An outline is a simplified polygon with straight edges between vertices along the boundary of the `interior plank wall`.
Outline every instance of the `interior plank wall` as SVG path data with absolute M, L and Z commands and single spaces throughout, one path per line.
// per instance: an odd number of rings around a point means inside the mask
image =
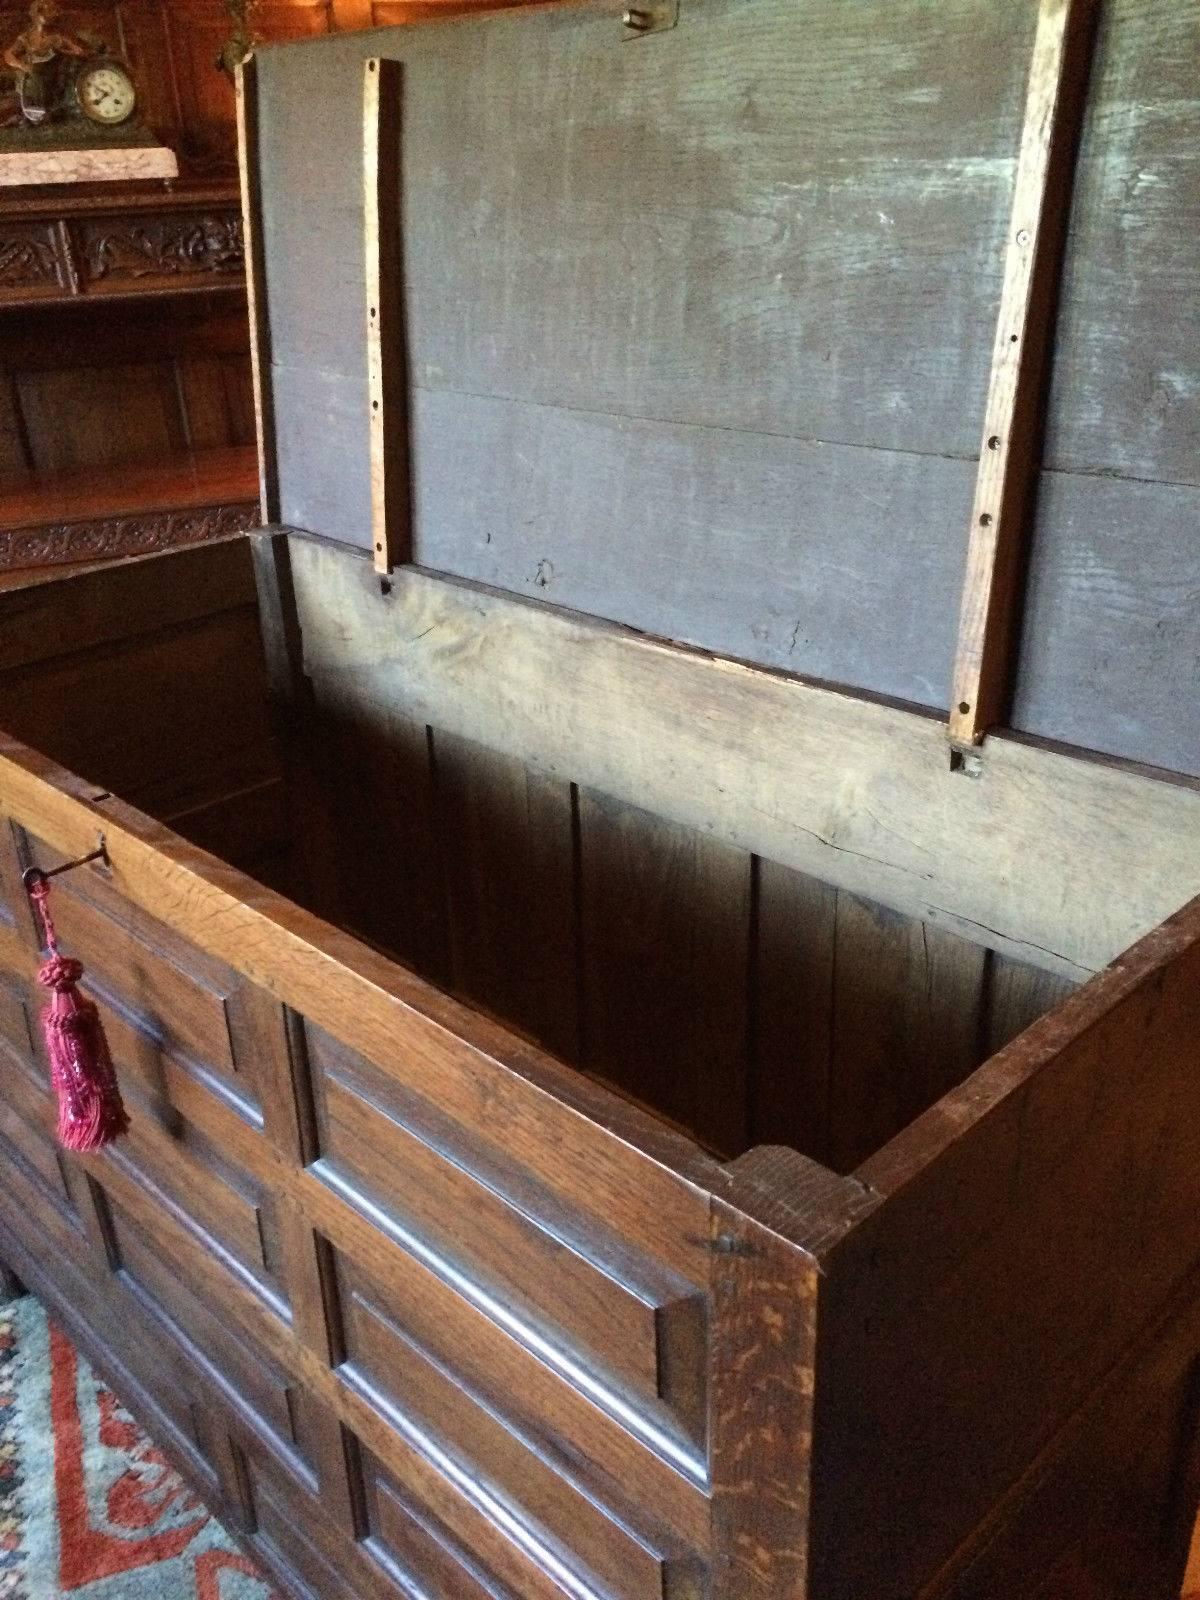
M 281 763 L 269 717 L 265 670 L 252 567 L 244 539 L 234 539 L 180 552 L 169 569 L 150 558 L 78 575 L 7 587 L 0 594 L 0 725 L 88 779 L 89 793 L 109 790 L 145 807 L 195 841 L 220 849 L 227 859 L 268 877 L 282 857 L 284 819 Z
M 837 4 L 832 0 L 758 0 L 687 0 L 677 29 L 628 46 L 610 9 L 576 7 L 535 30 L 513 20 L 396 32 L 263 52 L 263 160 L 280 178 L 267 205 L 270 316 L 277 375 L 283 520 L 361 546 L 368 541 L 359 106 L 362 59 L 373 52 L 402 59 L 404 247 L 413 396 L 415 558 L 419 563 L 782 669 L 943 709 L 1036 6 Z M 1106 0 L 1102 13 L 1071 226 L 1041 495 L 1013 717 L 1019 729 L 1190 774 L 1200 774 L 1200 702 L 1190 691 L 1199 647 L 1196 439 L 1200 424 L 1197 256 L 1189 248 L 1200 206 L 1194 62 L 1200 54 L 1200 0 Z M 717 80 L 694 70 L 697 57 L 729 63 Z M 319 128 L 297 112 L 317 94 L 324 108 Z M 575 130 L 547 152 L 546 125 Z
M 317 910 L 342 916 L 356 933 L 532 1036 L 567 1061 L 604 1078 L 727 1156 L 764 1142 L 786 1144 L 845 1173 L 1074 988 L 1074 983 L 983 948 L 916 917 L 902 915 L 599 792 L 538 773 L 516 759 L 434 727 L 413 723 L 310 661 L 319 746 L 329 753 L 323 796 L 327 831 L 346 842 L 334 889 L 341 902 L 321 904 L 319 885 L 307 887 Z

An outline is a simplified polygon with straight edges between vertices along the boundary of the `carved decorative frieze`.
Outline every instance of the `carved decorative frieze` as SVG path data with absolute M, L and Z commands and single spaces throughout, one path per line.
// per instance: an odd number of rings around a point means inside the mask
M 214 274 L 219 275 L 240 274 L 245 266 L 241 216 L 232 211 L 170 216 L 158 218 L 111 217 L 84 224 L 80 234 L 83 275 L 88 282 Z
M 0 294 L 5 290 L 36 290 L 55 291 L 65 287 L 68 281 L 53 228 L 43 225 L 24 225 L 11 222 L 0 224 Z
M 57 198 L 50 192 L 27 192 L 13 188 L 0 195 L 0 308 L 40 302 L 50 304 L 83 298 L 183 296 L 218 291 L 234 293 L 244 286 L 244 247 L 239 197 L 235 185 L 189 183 L 176 190 L 146 185 L 105 192 L 96 184 Z
M 245 531 L 259 523 L 258 504 L 239 504 L 124 516 L 0 532 L 0 571 L 114 557 L 143 555 Z

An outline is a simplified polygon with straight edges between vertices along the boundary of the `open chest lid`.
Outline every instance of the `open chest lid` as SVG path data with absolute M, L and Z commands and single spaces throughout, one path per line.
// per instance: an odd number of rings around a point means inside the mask
M 1038 409 L 1037 360 L 1005 370 L 996 312 L 1016 314 L 1021 338 L 1048 348 L 1062 250 L 1041 247 L 1074 200 L 1036 524 L 1010 536 L 1032 552 L 1020 659 L 996 673 L 993 723 L 1192 774 L 1200 770 L 1200 699 L 1179 694 L 1200 645 L 1175 531 L 1200 498 L 1190 454 L 1200 421 L 1200 384 L 1180 383 L 1149 418 L 1143 398 L 1197 356 L 1197 325 L 1186 307 L 1198 268 L 1179 257 L 1179 217 L 1200 206 L 1187 175 L 1197 122 L 1185 37 L 1200 37 L 1200 6 L 1153 4 L 1105 18 L 1087 92 L 1096 6 L 1088 0 L 839 3 L 805 0 L 650 0 L 629 13 L 610 3 L 543 7 L 263 48 L 254 62 L 247 98 L 271 520 L 403 560 L 771 668 L 955 714 L 964 661 L 1014 632 L 1010 606 L 965 637 L 964 578 L 987 613 L 989 523 L 1020 523 L 1037 470 Z M 1007 424 L 992 487 L 1003 507 L 982 500 L 990 411 L 999 403 Z M 1180 283 L 1165 301 L 1154 285 L 1164 250 Z M 366 63 L 381 67 L 372 112 L 364 119 Z M 1114 183 L 1140 171 L 1122 190 L 1122 227 L 1112 227 Z M 386 531 L 377 499 L 389 482 Z

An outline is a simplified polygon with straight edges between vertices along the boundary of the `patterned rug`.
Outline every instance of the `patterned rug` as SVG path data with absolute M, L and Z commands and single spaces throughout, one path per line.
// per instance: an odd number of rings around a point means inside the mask
M 0 1600 L 51 1600 L 62 1595 L 84 1600 L 279 1600 L 218 1522 L 209 1515 L 31 1296 L 0 1306 Z

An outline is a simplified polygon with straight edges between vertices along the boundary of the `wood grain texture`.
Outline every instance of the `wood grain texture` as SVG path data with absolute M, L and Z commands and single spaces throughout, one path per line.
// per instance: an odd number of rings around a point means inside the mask
M 307 655 L 315 669 L 373 681 L 372 694 L 413 717 L 519 758 L 552 776 L 566 777 L 981 943 L 1077 978 L 1107 962 L 1200 886 L 1194 788 L 1010 739 L 994 739 L 985 780 L 972 783 L 947 770 L 944 725 L 914 713 L 845 696 L 423 574 L 398 573 L 390 596 L 379 595 L 367 564 L 296 537 L 292 555 Z M 1120 882 L 1123 891 L 1097 901 L 1091 890 L 1098 881 Z
M 652 1397 L 659 1393 L 659 1317 L 668 1333 L 672 1292 L 669 1275 L 643 1272 L 641 1283 L 623 1281 L 596 1261 L 593 1241 L 580 1231 L 577 1247 L 541 1225 L 534 1206 L 496 1192 L 463 1165 L 448 1162 L 396 1118 L 387 1115 L 337 1079 L 327 1076 L 321 1085 L 322 1172 L 331 1165 L 352 1186 L 446 1252 L 470 1264 L 472 1277 L 502 1288 L 514 1313 L 567 1331 L 573 1340 L 633 1387 Z
M 346 683 L 317 674 L 312 681 L 314 719 L 298 756 L 295 792 L 308 802 L 302 828 L 315 903 L 371 942 L 437 982 L 450 984 L 452 971 L 445 877 L 429 736 L 426 727 L 354 692 Z M 340 853 L 344 842 L 353 840 L 375 863 L 370 872 L 334 860 L 316 861 L 318 851 Z
M 1153 1307 L 1165 1308 L 1195 1268 L 1196 1126 L 1200 1113 L 1191 1086 L 1197 1024 L 1198 910 L 1195 902 L 1002 1052 L 861 1168 L 857 1174 L 883 1201 L 873 1220 L 828 1261 L 828 1373 L 818 1372 L 817 1469 L 824 1546 L 814 1567 L 813 1587 L 836 1595 L 868 1592 L 884 1573 L 896 1593 L 913 1592 L 950 1560 L 958 1541 L 953 1530 L 971 1528 L 1063 1429 L 1117 1360 L 1146 1339 Z M 902 1492 L 910 1511 L 900 1520 L 881 1511 Z M 971 1460 L 971 1472 L 946 1474 L 947 1459 Z M 823 1391 L 832 1409 L 820 1419 Z
M 92 769 L 96 791 L 108 785 L 149 804 L 185 831 L 217 828 L 225 808 L 224 846 L 249 866 L 282 845 L 287 833 L 279 807 L 281 770 L 270 732 L 249 554 L 244 542 L 232 541 L 184 552 L 173 566 L 146 559 L 123 567 L 11 584 L 0 596 L 5 644 L 0 649 L 0 723 L 39 741 L 61 758 Z
M 979 1018 L 986 951 L 941 929 L 872 906 L 844 893 L 838 897 L 836 930 L 833 1061 L 830 1077 L 830 1165 L 839 1171 L 851 1171 L 943 1094 L 966 1078 L 979 1061 Z
M 237 1415 L 239 1447 L 284 1469 L 309 1494 L 322 1484 L 323 1513 L 359 1528 L 353 1483 L 359 1436 L 384 1462 L 418 1517 L 431 1517 L 469 1568 L 478 1559 L 531 1594 L 559 1595 L 557 1574 L 566 1561 L 582 1575 L 598 1565 L 616 1594 L 638 1595 L 629 1574 L 693 1570 L 707 1541 L 704 1493 L 594 1409 L 612 1378 L 577 1395 L 561 1358 L 540 1363 L 514 1334 L 526 1313 L 513 1297 L 506 1329 L 474 1305 L 487 1276 L 456 1253 L 456 1273 L 398 1243 L 422 1220 L 421 1184 L 386 1196 L 404 1225 L 390 1235 L 365 1197 L 391 1185 L 392 1162 L 373 1167 L 369 1184 L 335 1187 L 325 1181 L 328 1162 L 299 1174 L 302 1147 L 289 1135 L 277 1141 L 277 1162 L 260 1143 L 253 1162 L 271 1176 L 286 1226 L 282 1260 L 291 1279 L 291 1321 L 285 1322 L 282 1301 L 255 1284 L 211 1228 L 207 1188 L 188 1164 L 147 1166 L 141 1144 L 89 1163 L 88 1171 L 105 1190 L 115 1226 L 115 1267 L 153 1321 L 174 1381 L 194 1393 L 197 1367 Z M 350 1279 L 331 1295 L 319 1241 L 325 1238 L 371 1272 L 386 1324 L 400 1316 L 404 1332 L 381 1338 L 352 1314 Z M 255 1027 L 234 1032 L 249 1061 L 280 1054 L 280 1012 L 262 993 Z M 485 1225 L 475 1240 L 498 1275 L 516 1275 L 534 1237 L 516 1215 L 518 1255 L 502 1250 Z M 408 1367 L 450 1399 L 423 1421 L 417 1400 L 393 1382 Z M 652 1361 L 637 1379 L 641 1408 L 668 1416 L 675 1392 L 658 1397 L 659 1363 Z M 521 1502 L 522 1539 L 512 1536 L 512 1519 L 494 1516 L 493 1486 L 505 1485 Z M 642 1337 L 670 1346 L 673 1311 L 664 1303 L 661 1318 L 643 1314 Z M 462 1470 L 447 1470 L 444 1444 L 466 1464 L 473 1450 L 486 1475 L 468 1486 Z M 429 1146 L 424 1176 L 442 1182 L 465 1181 Z M 598 1332 L 594 1321 L 578 1317 L 589 1295 L 567 1307 L 583 1334 L 577 1364 Z M 554 1440 L 588 1436 L 587 1463 L 569 1457 Z M 605 1338 L 607 1362 L 630 1360 L 629 1341 Z M 546 1271 L 525 1285 L 545 1300 L 555 1276 Z M 219 1470 L 230 1470 L 217 1436 L 210 1443 Z M 702 1360 L 693 1342 L 675 1355 Z M 618 1512 L 625 1495 L 631 1496 L 629 1515 Z M 683 1533 L 666 1534 L 658 1517 Z M 682 1555 L 682 1534 L 694 1555 Z
M 114 379 L 111 370 L 98 366 L 23 372 L 17 381 L 30 438 L 40 446 L 32 464 L 39 473 L 55 473 L 85 466 L 139 465 L 184 453 L 186 443 L 173 366 L 167 359 L 128 364 L 121 373 L 125 427 L 114 429 L 105 404 Z M 74 416 L 73 427 L 65 429 L 56 425 L 65 412 Z
M 49 322 L 41 313 L 24 314 L 6 330 L 3 364 L 4 382 L 12 402 L 3 457 L 5 495 L 20 486 L 18 481 L 41 462 L 56 460 L 68 467 L 98 466 L 122 453 L 132 456 L 124 402 L 130 397 L 125 379 L 143 366 L 163 364 L 174 373 L 177 434 L 195 450 L 254 444 L 254 433 L 244 311 L 238 312 L 235 282 L 225 285 L 232 292 L 215 296 L 201 278 L 200 290 L 158 302 L 161 314 L 148 322 L 139 303 L 113 299 L 96 301 L 55 322 L 55 338 L 45 337 Z M 61 408 L 43 408 L 38 374 L 55 374 Z M 228 186 L 218 191 L 227 212 L 237 203 Z M 138 228 L 144 219 L 130 200 L 129 227 Z M 95 379 L 97 367 L 108 372 L 107 389 Z M 139 395 L 127 421 L 143 416 Z
M 1124 1 L 1102 10 L 1092 91 L 1080 154 L 1048 417 L 1045 471 L 1042 476 L 1012 720 L 1023 730 L 1195 774 L 1200 737 L 1192 719 L 1191 671 L 1196 652 L 1196 543 L 1187 535 L 1197 517 L 1195 450 L 1198 406 L 1195 255 L 1186 248 L 1200 205 L 1196 150 L 1197 106 L 1192 66 L 1200 45 L 1200 7 Z
M 412 555 L 408 479 L 408 379 L 404 316 L 401 153 L 403 70 L 401 61 L 372 57 L 364 63 L 363 108 L 364 251 L 366 275 L 366 342 L 370 433 L 372 544 L 376 570 L 384 575 Z
M 873 6 L 851 16 L 821 0 L 757 3 L 753 28 L 730 0 L 710 0 L 648 50 L 625 50 L 606 7 L 549 8 L 388 34 L 388 47 L 406 66 L 405 237 L 417 385 L 607 413 L 899 448 L 974 455 L 977 431 L 959 403 L 986 381 L 988 346 L 970 331 L 1000 284 L 999 261 L 1031 34 L 1029 13 L 968 3 L 934 25 L 919 5 Z M 356 170 L 361 146 L 357 109 L 363 59 L 380 53 L 380 35 L 264 53 L 264 173 L 298 202 L 290 211 L 267 199 L 277 360 L 351 377 L 362 372 L 360 234 L 341 174 Z M 906 362 L 917 352 L 927 402 L 920 408 L 892 366 L 899 327 Z M 590 131 L 546 162 L 544 129 L 572 122 Z M 927 292 L 932 277 L 958 298 L 951 313 Z M 295 110 L 315 99 L 324 107 L 319 126 Z M 320 326 L 306 316 L 312 294 L 326 304 Z M 833 352 L 853 397 L 830 382 Z M 543 314 L 547 301 L 560 307 L 552 327 Z
M 539 1520 L 538 1538 L 553 1548 L 558 1541 L 564 1562 L 584 1569 L 621 1600 L 637 1600 L 670 1582 L 667 1568 L 676 1564 L 630 1528 L 617 1526 L 583 1495 L 570 1492 L 549 1461 L 532 1458 L 524 1440 L 501 1426 L 499 1418 L 480 1419 L 472 1398 L 380 1309 L 380 1293 L 365 1282 L 348 1296 L 354 1328 L 351 1360 L 358 1372 L 395 1396 L 433 1431 L 488 1484 L 526 1505 Z M 554 1597 L 563 1592 L 528 1563 L 510 1557 L 493 1570 L 517 1584 L 516 1593 Z M 564 1528 L 564 1511 L 571 1521 Z
M 200 451 L 188 451 L 149 461 L 119 464 L 119 470 L 99 471 L 94 467 L 33 475 L 23 481 L 17 492 L 7 492 L 0 500 L 0 545 L 5 533 L 45 524 L 71 523 L 166 510 L 184 510 L 253 500 L 255 495 L 254 449 L 219 445 Z
M 533 1036 L 564 1060 L 577 1061 L 579 1054 L 578 942 L 575 873 L 574 801 L 570 785 L 529 771 L 522 763 L 437 730 L 432 740 L 439 855 L 445 869 L 453 985 L 459 992 Z
M 1039 1600 L 1052 1600 L 1065 1592 L 1121 1600 L 1176 1600 L 1193 1527 L 1188 1507 L 1194 1502 L 1196 1394 L 1197 1286 L 1193 1278 L 1171 1304 L 1168 1313 L 1113 1370 L 941 1573 L 919 1594 L 922 1600 L 988 1600 L 997 1593 L 1031 1593 Z M 1115 1465 L 1114 1438 L 1122 1440 L 1123 1465 Z
M 1191 689 L 1191 665 L 1200 650 L 1200 619 L 1194 599 L 1200 585 L 1191 530 L 1200 523 L 1200 487 L 1051 471 L 1042 476 L 1013 710 L 1013 725 L 1027 732 L 1195 776 L 1200 775 L 1200 719 Z
M 1003 29 L 977 57 L 987 99 L 986 130 L 958 85 L 971 79 L 955 15 L 949 57 L 921 87 L 926 36 L 912 18 L 889 14 L 904 33 L 904 70 L 847 109 L 854 74 L 881 70 L 883 56 L 834 13 L 806 5 L 787 21 L 820 43 L 823 81 L 798 98 L 827 108 L 838 139 L 796 152 L 780 170 L 786 138 L 760 94 L 754 107 L 768 135 L 752 155 L 713 103 L 726 89 L 699 88 L 717 131 L 697 132 L 691 100 L 671 107 L 680 141 L 665 150 L 628 129 L 612 145 L 661 153 L 629 159 L 616 197 L 574 150 L 561 177 L 542 170 L 535 117 L 509 141 L 491 137 L 527 79 L 502 48 L 487 61 L 504 88 L 463 113 L 490 138 L 488 152 L 422 157 L 418 129 L 459 112 L 482 71 L 474 27 L 409 31 L 399 43 L 419 104 L 409 183 L 429 183 L 438 205 L 408 207 L 410 326 L 434 342 L 415 372 L 414 540 L 428 563 L 742 657 L 938 706 L 946 703 L 979 422 L 969 397 L 986 392 L 986 339 L 972 339 L 971 371 L 963 369 L 965 330 L 990 328 L 1001 280 L 1035 7 L 963 23 L 969 38 Z M 1192 65 L 1200 32 L 1200 7 L 1124 0 L 1104 8 L 1075 194 L 1043 481 L 1013 716 L 1023 730 L 1195 775 L 1188 672 L 1195 646 L 1188 547 L 1177 531 L 1192 520 L 1192 262 L 1177 220 L 1195 213 Z M 370 534 L 358 258 L 346 251 L 361 225 L 301 129 L 292 156 L 278 139 L 270 162 L 292 161 L 329 226 L 325 239 L 304 241 L 297 216 L 275 219 L 287 260 L 320 247 L 321 270 L 298 274 L 280 309 L 288 350 L 278 380 L 295 398 L 289 417 L 289 514 L 297 524 L 365 545 Z M 761 268 L 772 250 L 751 227 L 760 266 L 739 270 L 727 303 L 718 294 L 733 247 L 677 273 L 681 196 L 703 216 L 733 173 L 732 206 L 761 195 L 750 222 L 761 231 L 797 183 L 801 252 L 778 240 L 791 314 L 779 328 Z M 584 52 L 595 65 L 596 126 L 618 106 L 663 115 L 660 89 L 615 85 L 622 66 L 586 18 L 536 51 Z M 300 103 L 337 79 L 350 106 L 367 41 L 342 40 L 327 61 L 288 62 Z M 586 270 L 589 315 L 528 324 L 548 272 Z M 802 365 L 756 352 L 736 418 L 719 410 L 738 388 L 695 381 L 711 362 L 751 348 L 761 332 Z M 634 198 L 662 223 L 653 246 L 632 223 L 625 271 L 610 271 L 608 212 Z M 503 249 L 484 252 L 485 281 L 446 280 L 446 257 L 475 263 L 500 194 L 517 192 Z M 766 431 L 942 451 L 958 429 L 953 461 L 767 438 Z M 559 237 L 563 199 L 579 205 L 580 245 L 557 266 L 536 251 L 537 239 Z M 741 436 L 729 433 L 763 397 L 806 414 Z M 889 105 L 900 165 L 871 163 L 877 109 Z M 758 45 L 731 43 L 716 9 L 708 22 L 737 75 Z M 483 181 L 504 150 L 541 182 Z M 851 427 L 892 405 L 863 435 L 824 424 L 845 402 Z M 928 359 L 919 408 L 895 380 Z M 506 301 L 510 245 L 533 263 Z M 657 350 L 626 369 L 631 325 Z M 912 112 L 933 94 L 952 97 L 953 118 Z M 315 283 L 330 284 L 338 325 L 311 301 Z M 693 237 L 723 241 L 727 205 Z M 660 303 L 695 282 L 705 292 L 678 309 Z M 965 116 L 957 155 L 934 149 Z M 512 327 L 516 348 L 493 351 L 496 327 Z M 507 477 L 480 468 L 498 452 L 514 466 Z M 887 603 L 897 584 L 919 596 L 903 608 Z M 923 402 L 946 381 L 947 414 Z M 353 118 L 336 135 L 356 160 Z M 689 138 L 720 154 L 704 170 Z M 755 300 L 764 295 L 762 316 L 729 312 Z M 1145 527 L 1146 548 L 1124 536 L 1131 523 Z M 712 507 L 711 526 L 679 507 Z M 621 559 L 592 558 L 624 539 Z M 806 41 L 795 74 L 817 59 Z M 669 182 L 669 205 L 646 208 Z M 791 62 L 782 31 L 771 48 Z
M 181 628 L 212 615 L 253 605 L 255 590 L 244 541 L 236 539 L 170 557 L 171 581 L 164 582 L 164 566 L 157 558 L 134 561 L 115 569 L 39 575 L 12 582 L 0 595 L 0 672 L 23 669 L 73 653 L 122 644 L 154 631 Z
M 1200 44 L 1200 6 L 1193 0 L 1167 6 L 1156 0 L 1116 0 L 1101 10 L 1095 70 L 1080 153 L 1048 420 L 1047 465 L 1057 471 L 1196 485 L 1198 477 L 1195 447 L 1200 401 L 1197 367 L 1197 262 L 1187 243 L 1200 217 L 1200 181 L 1196 155 L 1200 116 L 1193 67 Z
M 304 657 L 275 559 L 275 721 L 267 719 L 244 601 L 216 682 L 182 662 L 212 621 L 175 596 L 160 639 L 142 578 L 131 648 L 113 589 L 88 632 L 74 696 L 114 659 L 151 736 L 133 752 L 156 821 L 7 741 L 0 745 L 0 809 L 47 851 L 73 855 L 106 831 L 113 875 L 73 928 L 111 993 L 114 1037 L 150 1124 L 128 1150 L 64 1168 L 49 1146 L 35 1057 L 0 1076 L 0 1253 L 89 1320 L 199 1481 L 248 1525 L 285 1586 L 370 1600 L 420 1593 L 731 1600 L 1017 1600 L 1082 1571 L 1108 1600 L 1131 1600 L 1136 1552 L 1159 1587 L 1196 1490 L 1180 1450 L 1195 1322 L 1200 931 L 1195 908 L 1128 955 L 1123 946 L 1200 886 L 1195 786 L 1001 737 L 977 783 L 946 771 L 944 723 L 565 615 L 556 599 L 764 659 L 938 701 L 940 600 L 957 547 L 940 522 L 969 478 L 970 403 L 992 305 L 1031 7 L 953 10 L 698 0 L 678 30 L 642 45 L 614 39 L 608 8 L 417 30 L 405 46 L 407 140 L 405 237 L 421 265 L 406 287 L 423 354 L 414 468 L 445 520 L 421 525 L 474 583 L 402 571 L 385 594 L 369 562 L 292 540 Z M 279 323 L 306 342 L 275 367 L 301 499 L 329 533 L 356 528 L 367 486 L 362 271 L 356 161 L 317 120 L 291 133 L 296 186 L 263 206 L 322 212 L 325 251 Z M 161 817 L 206 804 L 200 771 L 238 772 L 233 695 L 304 750 L 308 671 L 336 800 L 311 831 L 356 913 L 337 928 L 175 836 Z M 843 1178 L 796 1151 L 759 1147 L 726 1162 L 452 994 L 423 961 L 439 941 L 489 1009 L 546 1014 L 587 1066 L 594 1047 L 723 1152 L 788 1129 L 855 1171 Z M 65 587 L 15 615 L 12 684 L 58 680 L 35 636 L 67 637 Z M 291 89 L 354 87 L 336 122 L 357 120 L 363 39 L 318 65 L 276 53 Z M 27 983 L 11 857 L 0 865 L 0 962 Z M 1129 611 L 1135 639 L 1159 602 L 1090 568 L 1080 586 Z M 68 726 L 83 771 L 125 734 Z M 1111 711 L 1165 744 L 1141 697 L 1120 689 Z M 12 997 L 0 1010 L 5 1060 L 29 1021 Z M 521 414 L 473 454 L 470 418 Z M 1062 1004 L 1054 969 L 1072 982 L 1116 955 L 1118 964 Z M 557 145 L 528 115 L 584 111 Z M 896 326 L 898 306 L 928 342 L 914 361 Z M 819 368 L 875 340 L 853 377 Z M 934 609 L 896 603 L 919 570 Z M 338 834 L 386 847 L 353 863 Z M 536 321 L 548 298 L 589 314 Z M 1115 0 L 1124 27 L 1151 0 Z M 491 490 L 487 449 L 510 480 Z
M 934 705 L 945 704 L 975 430 L 959 396 L 982 387 L 987 364 L 981 324 L 995 290 L 1030 28 L 1022 8 L 970 7 L 935 30 L 920 9 L 760 5 L 749 29 L 738 6 L 712 0 L 646 51 L 627 51 L 600 6 L 396 31 L 387 47 L 404 61 L 406 118 L 402 173 L 407 325 L 412 379 L 413 550 L 419 562 L 562 602 L 707 647 Z M 358 170 L 361 130 L 344 113 L 379 35 L 266 56 L 263 168 L 296 205 L 267 204 L 284 518 L 362 547 L 371 541 L 360 215 L 337 174 Z M 590 132 L 546 163 L 538 131 L 569 114 Z M 918 565 L 927 602 L 907 613 L 887 597 Z M 318 136 L 288 109 L 315 100 L 329 107 Z M 709 82 L 700 65 L 718 58 L 728 69 Z M 880 161 L 874 142 L 886 126 L 892 154 Z
M 634 424 L 621 418 L 418 389 L 413 398 L 413 552 L 419 564 L 568 606 L 769 666 L 848 683 L 934 707 L 944 704 L 953 655 L 953 621 L 964 568 L 960 533 L 970 505 L 971 467 L 964 461 L 899 455 L 656 421 Z M 291 397 L 280 423 L 285 518 L 293 525 L 365 548 L 370 528 L 368 440 L 347 434 L 361 424 L 363 378 L 291 366 L 277 369 L 276 384 Z M 890 605 L 895 590 L 911 585 L 912 606 Z M 880 545 L 884 511 L 892 514 L 895 535 Z M 825 542 L 837 550 L 837 559 L 809 558 Z M 520 473 L 497 473 L 497 461 L 515 462 Z M 573 462 L 569 484 L 560 478 L 566 460 Z
M 713 1282 L 720 1329 L 712 1351 L 716 1428 L 713 1450 L 714 1524 L 718 1556 L 713 1577 L 713 1600 L 778 1600 L 817 1593 L 808 1584 L 809 1469 L 817 1335 L 816 1273 L 780 1240 L 716 1201 L 711 1220 L 714 1249 Z
M 749 1118 L 751 1143 L 784 1144 L 828 1164 L 835 1028 L 834 1015 L 838 890 L 769 861 L 756 860 L 755 942 L 753 951 L 751 1076 Z
M 164 772 L 180 790 L 201 791 L 234 747 L 250 752 L 260 776 L 267 777 L 273 763 L 263 703 L 244 692 L 238 678 L 259 648 L 255 613 L 247 609 L 205 618 L 172 634 L 153 634 L 109 650 L 110 671 L 84 677 L 91 662 L 73 655 L 8 674 L 0 687 L 3 720 L 15 731 L 39 739 L 65 760 L 91 769 L 98 784 L 142 799 L 162 786 Z
M 922 704 L 942 706 L 952 664 L 954 616 L 962 578 L 961 533 L 970 509 L 971 469 L 965 461 L 884 452 L 657 420 L 636 420 L 507 399 L 418 391 L 413 409 L 418 438 L 430 441 L 416 461 L 414 553 L 419 564 L 782 670 L 852 684 Z M 307 526 L 340 538 L 346 512 L 333 512 L 333 520 Z M 902 589 L 911 603 L 896 607 L 889 600 Z M 497 471 L 497 462 L 511 462 L 521 470 Z
M 1041 0 L 1026 102 L 1024 127 L 1015 178 L 1006 258 L 971 521 L 949 716 L 951 740 L 976 745 L 1005 714 L 1010 692 L 1010 663 L 1039 451 L 1041 407 L 1080 127 L 1084 108 L 1098 5 L 1095 0 Z
M 245 258 L 249 341 L 258 458 L 260 509 L 265 526 L 279 519 L 280 509 L 275 433 L 275 406 L 270 379 L 271 343 L 266 281 L 262 213 L 259 111 L 259 72 L 257 59 L 253 56 L 239 65 L 236 78 L 236 104 L 238 156 Z
M 369 681 L 310 665 L 324 732 L 320 744 L 337 838 L 375 833 L 380 851 L 366 870 L 350 857 L 341 867 L 342 916 L 377 944 L 553 1050 L 684 1125 L 729 1155 L 755 1142 L 786 1143 L 847 1171 L 1070 990 L 1070 981 L 990 958 L 985 950 L 911 917 L 887 913 L 790 869 L 728 849 L 706 835 L 584 789 L 575 801 L 570 783 L 384 708 Z M 433 951 L 448 951 L 442 969 L 428 964 Z
M 715 1150 L 732 1155 L 746 1146 L 747 970 L 750 932 L 750 862 L 746 853 L 585 789 L 580 794 L 584 1065 L 689 1130 Z
M 983 1053 L 985 1057 L 996 1053 L 1040 1018 L 1066 1000 L 1074 986 L 1061 977 L 1015 961 L 993 952 L 990 956 L 982 1008 L 984 1021 Z

